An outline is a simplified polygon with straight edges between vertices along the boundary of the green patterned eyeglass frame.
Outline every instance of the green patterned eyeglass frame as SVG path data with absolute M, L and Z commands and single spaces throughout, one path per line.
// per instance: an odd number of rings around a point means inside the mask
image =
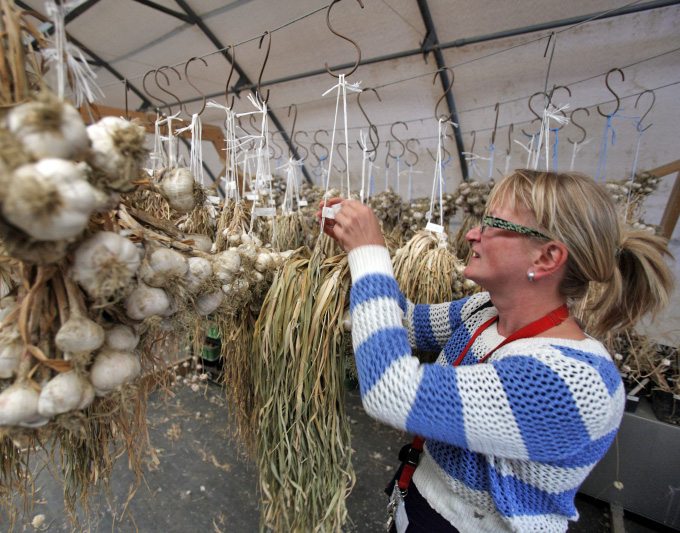
M 526 235 L 550 240 L 551 238 L 535 230 L 509 221 L 488 215 L 484 215 L 481 226 L 480 233 L 484 233 L 485 228 L 490 226 L 497 228 L 511 231 Z

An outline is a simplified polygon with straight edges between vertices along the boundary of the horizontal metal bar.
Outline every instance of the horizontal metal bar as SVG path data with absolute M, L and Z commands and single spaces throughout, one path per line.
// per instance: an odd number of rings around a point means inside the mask
M 194 24 L 190 18 L 186 14 L 175 11 L 150 0 L 132 0 L 141 4 L 174 17 L 179 19 L 189 24 Z

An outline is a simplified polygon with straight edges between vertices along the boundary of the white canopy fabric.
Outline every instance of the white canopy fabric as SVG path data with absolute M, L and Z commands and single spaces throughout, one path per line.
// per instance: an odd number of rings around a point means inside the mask
M 541 116 L 547 99 L 539 93 L 556 87 L 552 103 L 568 116 L 578 108 L 574 122 L 550 133 L 549 167 L 565 170 L 572 168 L 602 180 L 630 179 L 634 164 L 638 170 L 650 169 L 678 159 L 676 125 L 680 116 L 680 3 L 609 0 L 566 2 L 559 0 L 457 0 L 364 0 L 346 0 L 333 4 L 329 18 L 334 29 L 354 40 L 360 48 L 363 63 L 346 81 L 377 89 L 380 99 L 371 91 L 361 96 L 361 105 L 379 133 L 374 180 L 375 193 L 383 189 L 386 181 L 408 196 L 408 172 L 396 179 L 397 155 L 401 170 L 413 164 L 415 197 L 431 194 L 438 129 L 434 108 L 444 93 L 434 53 L 417 53 L 420 48 L 433 42 L 421 7 L 428 8 L 444 64 L 455 74 L 452 89 L 462 150 L 468 152 L 468 176 L 481 180 L 527 164 L 526 148 L 541 125 L 534 112 Z M 295 115 L 288 106 L 296 103 L 295 143 L 312 180 L 324 150 L 318 146 L 310 153 L 316 130 L 331 131 L 335 115 L 335 93 L 321 96 L 338 81 L 325 71 L 324 65 L 352 64 L 357 58 L 355 46 L 332 33 L 326 23 L 328 1 L 218 0 L 83 0 L 70 2 L 66 30 L 93 61 L 103 96 L 97 103 L 125 109 L 124 79 L 143 95 L 143 74 L 163 66 L 175 66 L 177 75 L 167 68 L 157 79 L 162 87 L 186 103 L 180 116 L 187 119 L 201 108 L 200 94 L 186 80 L 184 67 L 189 58 L 200 57 L 188 69 L 193 85 L 222 104 L 230 65 L 220 49 L 234 44 L 235 62 L 252 84 L 262 80 L 269 107 L 289 136 Z M 357 94 L 348 94 L 349 165 L 354 185 L 361 177 L 361 154 L 356 142 L 362 129 L 367 134 L 368 123 L 357 103 Z M 452 125 L 444 141 L 446 186 L 451 193 L 463 176 Z M 156 97 L 171 104 L 172 113 L 179 109 L 173 97 L 159 90 L 152 73 L 147 77 L 148 101 L 169 111 Z M 223 168 L 213 148 L 204 147 L 205 162 L 215 177 Z M 201 117 L 203 123 L 221 126 L 225 115 L 220 109 L 206 108 Z M 236 112 L 253 111 L 245 90 L 236 98 Z M 24 0 L 18 4 L 45 14 L 45 0 Z M 262 69 L 268 38 L 258 47 L 263 32 L 271 31 L 271 49 L 266 66 Z M 128 93 L 128 108 L 140 109 L 144 101 L 132 91 Z M 345 166 L 336 151 L 331 180 Z M 287 151 L 280 135 L 275 137 L 275 156 Z M 319 133 L 316 138 L 328 148 L 331 136 Z M 442 99 L 436 113 L 448 114 L 447 101 Z M 245 83 L 235 71 L 230 86 Z M 575 158 L 573 141 L 580 142 Z M 407 152 L 401 145 L 411 138 Z M 648 110 L 640 129 L 637 123 Z M 279 129 L 270 121 L 270 132 Z

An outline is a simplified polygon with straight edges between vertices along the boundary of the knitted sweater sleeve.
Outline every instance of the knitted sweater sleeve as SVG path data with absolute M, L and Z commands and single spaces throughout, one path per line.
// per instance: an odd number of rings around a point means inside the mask
M 381 247 L 363 247 L 352 250 L 348 256 L 353 280 L 351 303 L 353 341 L 364 407 L 370 416 L 395 427 L 472 451 L 512 459 L 550 461 L 560 461 L 600 439 L 606 440 L 619 425 L 624 401 L 623 388 L 616 369 L 606 353 L 587 353 L 567 346 L 555 347 L 535 339 L 517 341 L 504 347 L 505 356 L 494 362 L 457 367 L 420 363 L 411 353 L 407 331 L 401 323 L 408 306 L 393 277 L 388 251 Z

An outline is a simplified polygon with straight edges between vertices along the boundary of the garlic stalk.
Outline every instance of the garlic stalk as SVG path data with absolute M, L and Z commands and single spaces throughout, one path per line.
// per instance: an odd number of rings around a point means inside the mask
M 5 327 L 0 332 L 0 378 L 10 378 L 17 373 L 21 360 L 24 349 L 24 344 L 21 338 L 19 331 L 16 327 Z
M 51 158 L 74 159 L 82 155 L 88 149 L 88 138 L 85 125 L 77 110 L 70 104 L 55 97 L 44 97 L 40 100 L 27 102 L 12 108 L 7 117 L 7 127 L 21 142 L 25 150 L 35 159 Z
M 42 389 L 39 396 L 38 405 L 38 412 L 45 417 L 50 417 L 75 410 L 80 405 L 85 389 L 82 378 L 74 371 L 67 371 L 69 372 L 60 373 L 51 379 Z
M 81 244 L 75 252 L 72 273 L 73 277 L 85 290 L 92 297 L 96 299 L 102 298 L 107 299 L 123 293 L 135 274 L 141 262 L 140 254 L 135 245 L 128 239 L 114 232 L 98 232 Z
M 125 307 L 127 315 L 134 320 L 141 320 L 156 315 L 165 316 L 171 308 L 171 303 L 167 294 L 163 289 L 151 287 L 145 284 L 140 282 L 138 286 L 127 298 L 125 303 Z
M 63 322 L 55 337 L 55 345 L 63 352 L 71 354 L 88 354 L 100 348 L 104 342 L 105 332 L 101 326 L 87 317 L 84 312 L 84 303 L 76 285 L 64 275 L 63 279 L 67 294 L 70 314 L 69 318 Z
M 12 177 L 12 186 L 8 188 L 2 201 L 2 213 L 7 221 L 22 230 L 34 239 L 41 241 L 54 241 L 68 239 L 76 236 L 84 230 L 92 213 L 97 205 L 94 189 L 86 180 L 86 175 L 82 166 L 63 159 L 47 158 L 35 164 L 24 165 L 16 169 Z
M 154 247 L 151 251 L 147 253 L 141 265 L 137 274 L 138 278 L 148 285 L 154 287 L 165 287 L 183 278 L 189 269 L 189 265 L 186 258 L 180 253 L 172 249 L 161 247 Z
M 138 176 L 148 155 L 148 150 L 144 147 L 146 136 L 145 129 L 136 121 L 131 122 L 119 117 L 105 117 L 86 128 L 90 143 L 90 149 L 87 153 L 86 161 L 93 167 L 96 185 L 104 189 L 125 192 L 129 192 L 134 188 L 133 183 Z
M 118 351 L 107 348 L 103 348 L 96 356 L 90 372 L 90 379 L 97 396 L 104 396 L 126 383 L 133 381 L 141 371 L 141 364 L 138 356 L 128 352 Z

